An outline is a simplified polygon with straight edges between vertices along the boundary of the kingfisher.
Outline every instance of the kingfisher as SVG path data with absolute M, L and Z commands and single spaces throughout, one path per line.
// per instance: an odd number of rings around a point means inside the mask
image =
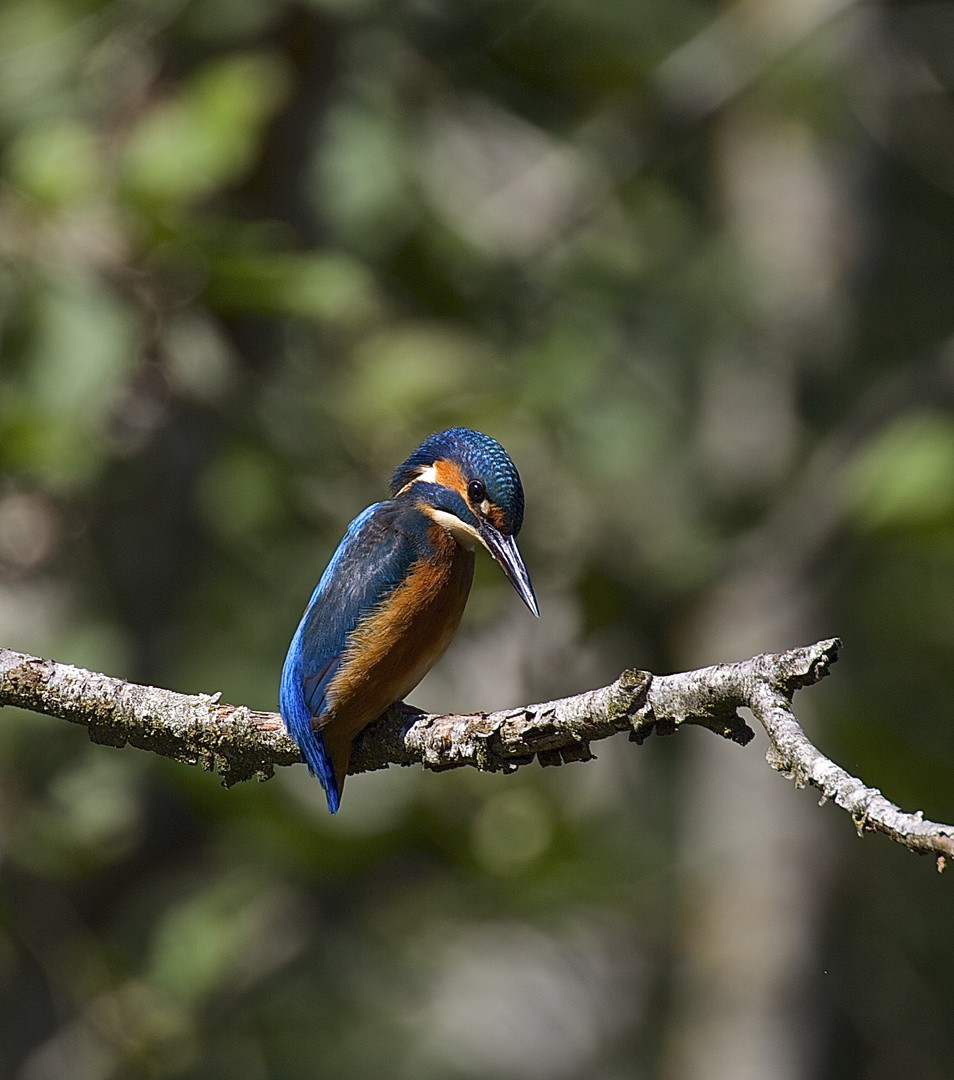
M 472 582 L 477 544 L 487 548 L 532 614 L 539 617 L 538 605 L 516 541 L 524 516 L 524 495 L 518 472 L 504 448 L 493 438 L 472 429 L 456 427 L 428 436 L 392 474 L 389 499 L 371 505 L 352 521 L 314 591 L 287 652 L 280 684 L 280 711 L 288 733 L 297 744 L 311 773 L 321 781 L 331 814 L 338 811 L 354 737 L 394 703 L 403 700 L 446 651 L 459 625 Z

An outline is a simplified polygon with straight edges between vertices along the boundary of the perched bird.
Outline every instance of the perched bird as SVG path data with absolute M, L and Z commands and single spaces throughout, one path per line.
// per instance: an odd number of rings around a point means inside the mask
M 348 768 L 352 740 L 391 704 L 404 698 L 445 652 L 459 624 L 472 582 L 477 543 L 488 549 L 533 615 L 540 613 L 515 539 L 524 518 L 524 496 L 517 469 L 497 441 L 469 428 L 452 428 L 428 437 L 392 475 L 389 499 L 366 508 L 350 525 L 314 591 L 290 645 L 283 668 L 280 691 L 280 711 L 287 730 L 298 745 L 310 770 L 323 784 L 330 812 L 336 814 Z

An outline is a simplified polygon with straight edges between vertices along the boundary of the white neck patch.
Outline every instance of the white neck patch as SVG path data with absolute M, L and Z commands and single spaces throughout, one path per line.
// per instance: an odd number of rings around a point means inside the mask
M 446 511 L 423 505 L 421 509 L 434 521 L 442 527 L 452 536 L 455 541 L 468 550 L 472 550 L 476 544 L 482 542 L 478 532 L 471 526 L 463 521 L 455 515 Z
M 402 487 L 399 491 L 395 493 L 395 498 L 406 492 L 413 484 L 421 481 L 434 484 L 438 483 L 436 465 L 432 465 L 422 468 L 415 477 Z

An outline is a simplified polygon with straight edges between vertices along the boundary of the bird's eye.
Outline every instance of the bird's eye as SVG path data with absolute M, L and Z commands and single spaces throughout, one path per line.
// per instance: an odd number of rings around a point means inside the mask
M 468 485 L 467 491 L 470 502 L 474 504 L 478 504 L 484 501 L 487 496 L 486 488 L 483 482 L 479 480 L 472 480 Z

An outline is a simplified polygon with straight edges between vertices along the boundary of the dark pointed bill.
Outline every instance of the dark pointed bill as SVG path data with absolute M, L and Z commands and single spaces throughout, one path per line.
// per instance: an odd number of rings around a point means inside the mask
M 478 527 L 481 540 L 502 568 L 506 576 L 528 608 L 535 616 L 539 617 L 539 610 L 529 578 L 528 574 L 517 546 L 515 537 L 501 533 L 487 522 L 481 519 Z

